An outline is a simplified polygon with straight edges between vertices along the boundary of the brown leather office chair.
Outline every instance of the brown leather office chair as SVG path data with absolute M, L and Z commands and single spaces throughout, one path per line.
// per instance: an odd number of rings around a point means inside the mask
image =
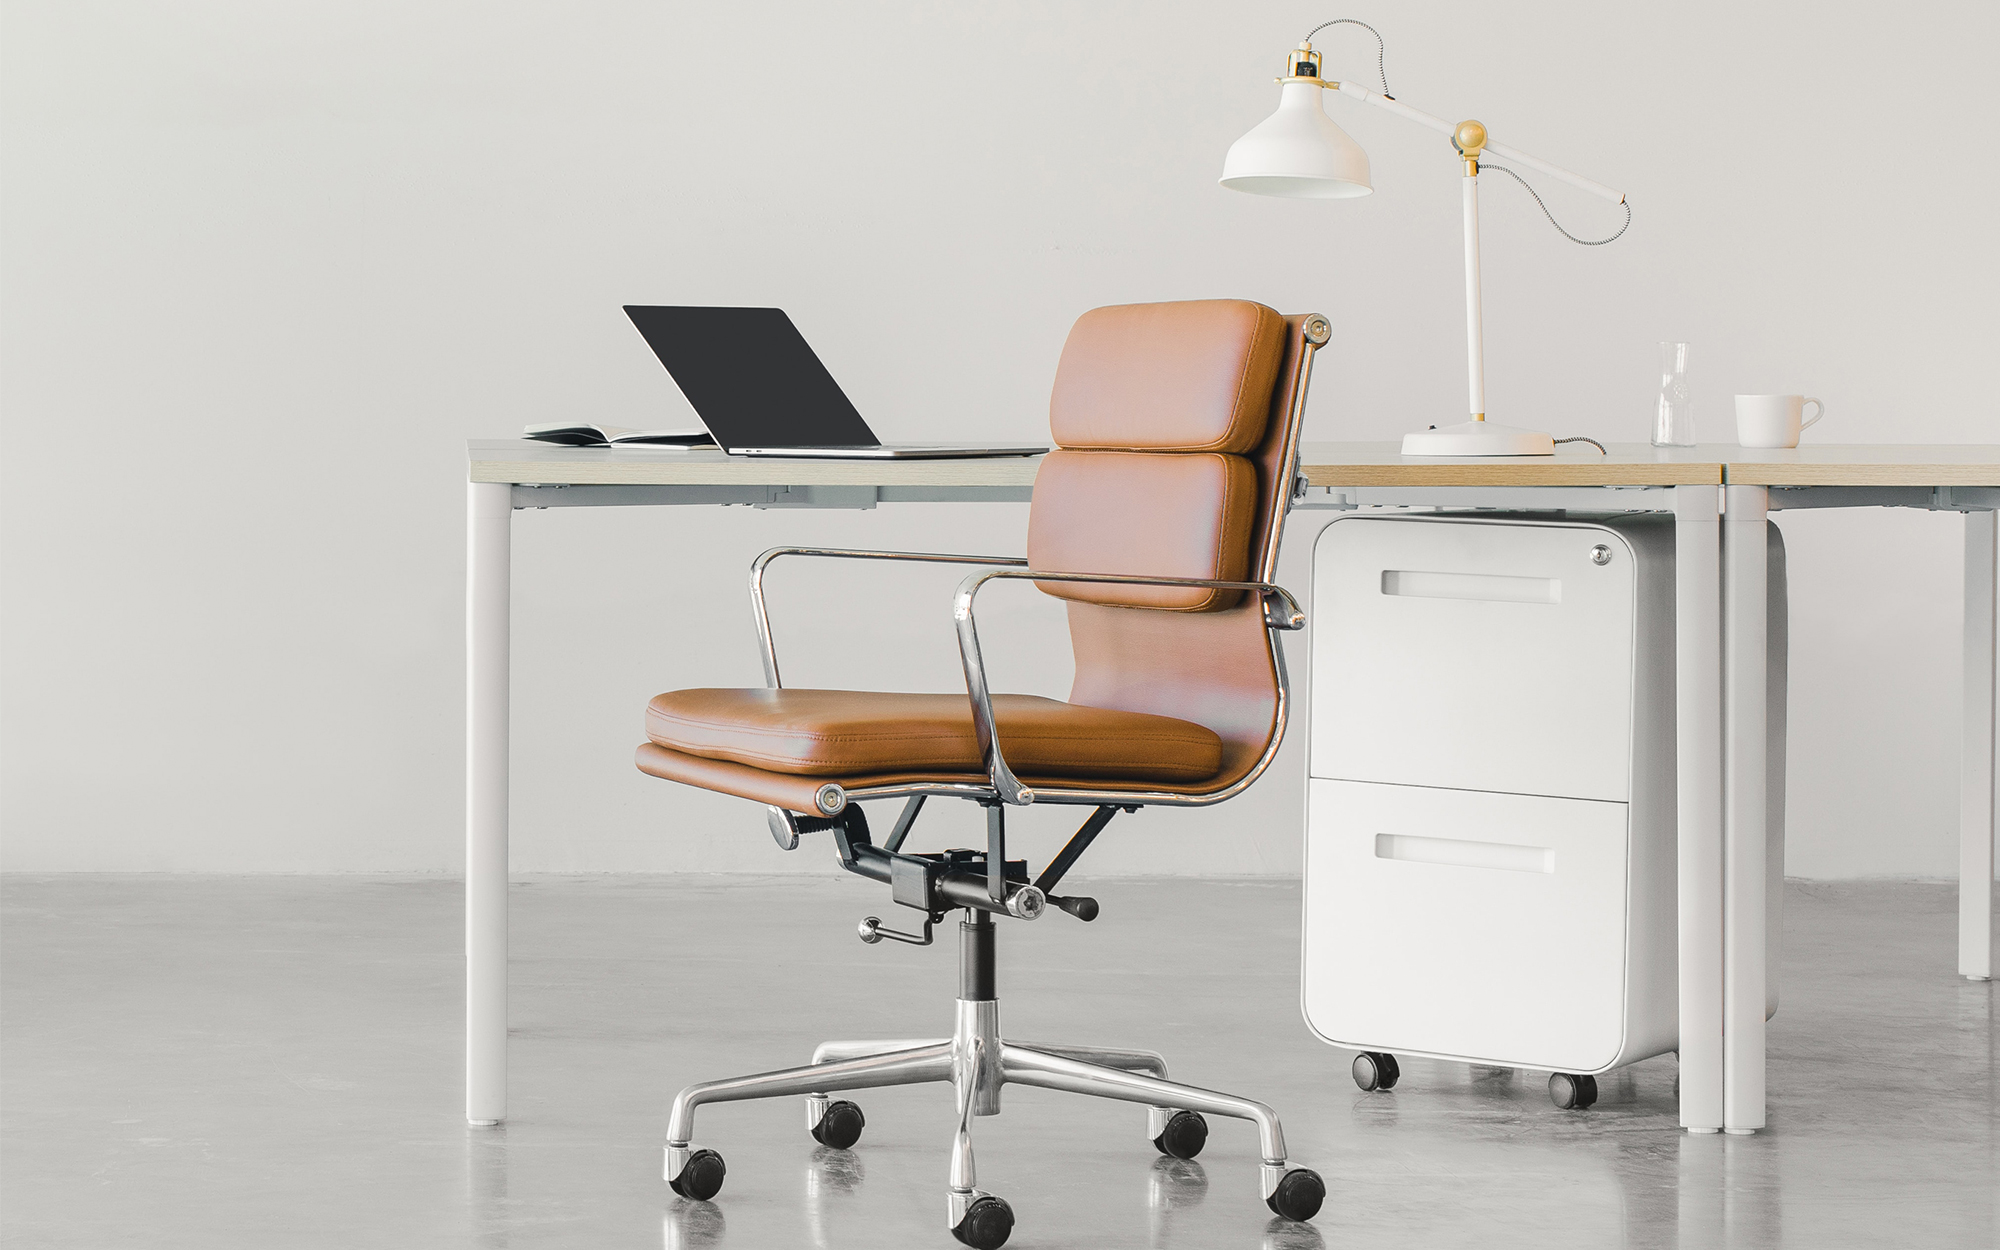
M 807 1066 L 687 1087 L 672 1102 L 664 1176 L 682 1197 L 707 1200 L 721 1189 L 722 1158 L 691 1143 L 695 1108 L 709 1102 L 804 1094 L 812 1137 L 829 1146 L 852 1147 L 865 1124 L 859 1109 L 833 1092 L 934 1081 L 954 1084 L 958 1121 L 950 1172 L 947 1224 L 962 1243 L 997 1248 L 1014 1225 L 1008 1204 L 975 1188 L 970 1118 L 999 1112 L 1001 1085 L 1012 1082 L 1147 1104 L 1153 1144 L 1166 1154 L 1192 1159 L 1207 1139 L 1202 1112 L 1253 1120 L 1260 1134 L 1262 1194 L 1277 1215 L 1309 1220 L 1325 1196 L 1318 1174 L 1288 1165 L 1279 1119 L 1266 1104 L 1169 1082 L 1155 1052 L 1003 1042 L 999 1033 L 994 968 L 995 918 L 1037 919 L 1050 905 L 1086 921 L 1098 914 L 1094 900 L 1054 892 L 1079 855 L 1116 814 L 1146 807 L 1211 805 L 1241 793 L 1268 767 L 1287 721 L 1287 682 L 1277 632 L 1304 624 L 1294 599 L 1271 581 L 1297 468 L 1299 434 L 1312 356 L 1329 335 L 1324 317 L 1283 315 L 1253 302 L 1221 300 L 1098 308 L 1077 320 L 1061 356 L 1050 407 L 1054 442 L 1035 481 L 1026 559 L 781 547 L 758 558 L 750 579 L 769 687 L 672 691 L 652 699 L 637 765 L 648 774 L 766 803 L 773 835 L 789 850 L 807 833 L 830 832 L 845 869 L 889 884 L 892 900 L 922 914 L 920 934 L 862 921 L 861 939 L 926 943 L 947 912 L 961 909 L 961 987 L 953 1036 L 935 1041 L 826 1042 Z M 963 580 L 953 603 L 968 695 L 809 690 L 782 686 L 762 593 L 762 573 L 776 557 L 946 561 L 989 566 Z M 1069 701 L 988 692 L 973 611 L 977 591 L 999 578 L 1025 578 L 1066 601 L 1077 672 Z M 1066 846 L 1032 882 L 1025 863 L 1005 858 L 1005 809 L 1035 802 L 1095 808 Z M 901 849 L 926 799 L 967 798 L 987 809 L 987 847 L 918 855 Z M 892 832 L 877 846 L 858 801 L 905 798 Z

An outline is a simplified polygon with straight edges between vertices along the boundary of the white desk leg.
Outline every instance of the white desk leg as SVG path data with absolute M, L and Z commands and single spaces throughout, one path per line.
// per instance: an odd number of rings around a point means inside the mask
M 2000 793 L 1996 792 L 1996 661 L 1996 562 L 2000 515 L 1990 511 L 1965 513 L 1963 736 L 1961 784 L 1961 831 L 1958 968 L 1961 975 L 1976 980 L 1991 979 L 1993 973 L 1992 918 L 1997 810 L 2000 806 Z
M 1724 1130 L 1736 1134 L 1752 1133 L 1765 1125 L 1765 1065 L 1767 902 L 1767 710 L 1768 610 L 1767 489 L 1759 486 L 1727 486 L 1723 530 L 1724 683 L 1723 972 Z
M 1691 1132 L 1714 1133 L 1723 1125 L 1722 931 L 1722 689 L 1718 487 L 1684 486 L 1675 489 L 1676 543 L 1676 662 L 1679 943 L 1678 947 L 1680 1124 Z
M 466 1118 L 474 1125 L 498 1124 L 506 1116 L 509 696 L 511 486 L 472 482 L 468 487 L 467 538 L 466 827 L 465 901 L 466 945 Z

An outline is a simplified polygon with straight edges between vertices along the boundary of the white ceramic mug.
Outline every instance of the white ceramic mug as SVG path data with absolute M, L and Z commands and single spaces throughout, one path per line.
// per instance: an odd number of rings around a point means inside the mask
M 1799 443 L 1801 431 L 1820 420 L 1826 414 L 1823 402 L 1816 398 L 1797 395 L 1736 395 L 1735 400 L 1738 445 L 1748 448 L 1795 448 Z M 1811 420 L 1801 421 L 1805 404 L 1814 405 L 1817 410 Z

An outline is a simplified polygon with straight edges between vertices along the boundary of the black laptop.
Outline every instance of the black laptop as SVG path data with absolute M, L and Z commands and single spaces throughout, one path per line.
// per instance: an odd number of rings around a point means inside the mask
M 1048 446 L 993 446 L 941 444 L 881 444 L 784 311 L 774 308 L 658 306 L 628 306 L 624 309 L 718 445 L 733 455 L 826 458 L 926 458 L 1026 456 L 1047 452 Z

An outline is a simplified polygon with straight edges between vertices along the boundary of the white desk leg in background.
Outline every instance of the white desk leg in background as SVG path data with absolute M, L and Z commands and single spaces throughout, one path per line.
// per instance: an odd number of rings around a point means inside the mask
M 1722 713 L 1719 487 L 1677 486 L 1674 499 L 1676 526 L 1676 662 L 1679 943 L 1678 950 L 1680 1125 L 1692 1133 L 1714 1133 L 1723 1126 Z
M 494 1125 L 505 1119 L 507 1094 L 507 936 L 511 485 L 469 483 L 467 519 L 466 834 L 465 893 L 466 983 L 466 1118 L 473 1125 Z
M 1985 981 L 1993 976 L 1992 916 L 1996 834 L 1996 811 L 2000 811 L 2000 793 L 1995 793 L 2000 767 L 1996 767 L 1996 595 L 2000 595 L 2000 578 L 1996 578 L 1996 558 L 2000 556 L 2000 514 L 1990 511 L 1965 513 L 1963 736 L 1961 784 L 1961 830 L 1958 969 L 1963 977 Z
M 1767 901 L 1767 711 L 1768 611 L 1767 488 L 1759 486 L 1726 486 L 1723 530 L 1723 679 L 1724 757 L 1723 788 L 1723 1130 L 1733 1134 L 1751 1134 L 1766 1124 L 1765 1072 Z

